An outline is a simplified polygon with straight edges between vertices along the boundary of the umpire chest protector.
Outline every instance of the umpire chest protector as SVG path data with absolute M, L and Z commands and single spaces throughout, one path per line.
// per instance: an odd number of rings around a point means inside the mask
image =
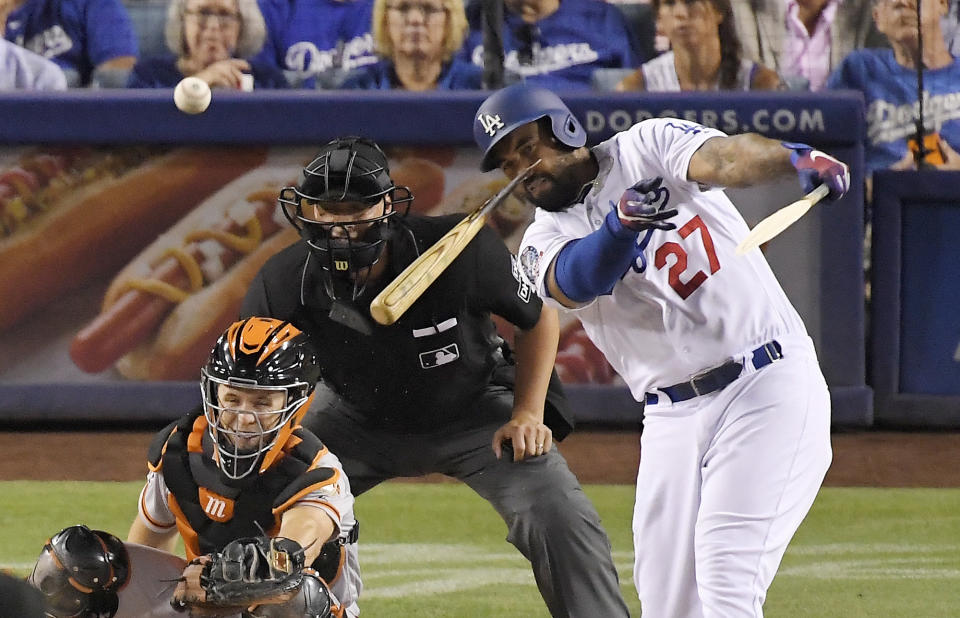
M 229 484 L 225 483 L 216 463 L 205 417 L 200 410 L 170 425 L 156 436 L 149 450 L 149 463 L 151 470 L 161 472 L 171 495 L 169 503 L 184 542 L 188 559 L 220 550 L 233 540 L 244 537 L 277 534 L 283 512 L 302 496 L 337 481 L 338 471 L 325 467 L 314 467 L 314 463 L 327 449 L 314 435 L 298 427 L 294 430 L 283 449 L 284 453 L 266 470 L 243 481 Z

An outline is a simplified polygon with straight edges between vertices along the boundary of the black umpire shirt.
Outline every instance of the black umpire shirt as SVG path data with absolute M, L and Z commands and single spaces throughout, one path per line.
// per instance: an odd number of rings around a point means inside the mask
M 469 414 L 478 395 L 492 383 L 511 387 L 515 378 L 509 350 L 497 333 L 490 314 L 495 314 L 526 331 L 538 322 L 543 302 L 521 278 L 514 258 L 493 230 L 486 227 L 394 325 L 381 326 L 369 319 L 369 304 L 376 295 L 415 258 L 461 220 L 463 216 L 428 217 L 409 215 L 398 224 L 389 245 L 390 259 L 387 272 L 376 282 L 372 282 L 354 304 L 374 329 L 371 337 L 329 318 L 331 300 L 324 291 L 319 263 L 302 241 L 273 256 L 257 274 L 244 301 L 240 315 L 271 317 L 289 321 L 309 335 L 319 353 L 324 383 L 375 424 L 403 431 L 426 431 Z M 544 418 L 559 440 L 573 428 L 560 385 L 554 372 Z

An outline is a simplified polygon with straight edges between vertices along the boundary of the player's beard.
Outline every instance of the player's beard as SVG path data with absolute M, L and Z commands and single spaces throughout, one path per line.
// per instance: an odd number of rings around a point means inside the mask
M 596 170 L 590 170 L 590 166 L 595 164 L 592 153 L 584 147 L 580 149 L 571 149 L 558 156 L 553 157 L 549 163 L 542 164 L 527 181 L 522 184 L 526 200 L 535 206 L 549 212 L 562 212 L 577 204 L 585 197 L 587 185 L 584 184 L 585 176 L 590 176 L 589 181 L 596 177 Z
M 572 175 L 566 174 L 560 177 L 556 176 L 551 173 L 538 173 L 533 176 L 529 182 L 524 184 L 524 190 L 525 198 L 532 204 L 537 207 L 550 212 L 560 212 L 568 209 L 577 203 L 582 187 L 579 183 L 572 179 Z

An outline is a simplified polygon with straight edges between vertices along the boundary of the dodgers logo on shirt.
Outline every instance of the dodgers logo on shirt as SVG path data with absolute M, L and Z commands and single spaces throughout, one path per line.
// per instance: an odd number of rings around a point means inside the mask
M 534 246 L 527 246 L 522 251 L 520 255 L 520 261 L 523 271 L 530 283 L 535 284 L 539 273 L 539 263 L 542 255 Z
M 664 125 L 668 127 L 679 130 L 686 134 L 689 133 L 695 135 L 703 131 L 703 127 L 693 124 L 680 121 L 669 122 Z
M 501 120 L 499 114 L 495 115 L 487 114 L 478 114 L 477 119 L 487 135 L 494 136 L 497 131 L 505 126 Z
M 64 29 L 59 25 L 53 25 L 52 27 L 32 37 L 29 40 L 19 43 L 24 47 L 47 58 L 54 58 L 67 52 L 73 48 L 73 41 Z M 19 38 L 22 40 L 22 34 Z

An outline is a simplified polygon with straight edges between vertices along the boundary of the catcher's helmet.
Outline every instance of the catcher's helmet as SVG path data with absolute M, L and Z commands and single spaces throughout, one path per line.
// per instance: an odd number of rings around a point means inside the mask
M 497 91 L 488 97 L 480 106 L 474 119 L 474 138 L 483 153 L 482 171 L 488 171 L 497 166 L 492 160 L 491 151 L 500 140 L 519 126 L 544 118 L 549 118 L 553 135 L 562 143 L 572 148 L 577 148 L 586 144 L 586 132 L 573 114 L 559 97 L 551 91 L 544 88 L 523 84 L 515 84 Z
M 339 297 L 332 278 L 350 282 L 352 299 L 363 293 L 364 281 L 358 281 L 357 273 L 377 262 L 382 254 L 388 234 L 387 221 L 397 213 L 400 206 L 411 202 L 413 198 L 407 187 L 396 186 L 390 176 L 386 155 L 375 142 L 361 137 L 343 137 L 329 142 L 303 170 L 296 186 L 283 188 L 279 198 L 284 214 L 317 256 L 326 276 L 324 282 L 328 294 L 333 298 Z M 321 205 L 335 203 L 357 204 L 358 213 L 379 203 L 384 197 L 389 197 L 390 207 L 384 204 L 381 214 L 368 219 L 345 222 L 322 222 L 304 215 L 304 203 Z M 349 227 L 361 224 L 373 224 L 364 233 L 363 238 L 350 238 Z M 341 228 L 340 238 L 336 238 L 335 228 Z
M 115 615 L 119 604 L 117 590 L 126 583 L 129 573 L 129 557 L 122 541 L 113 535 L 99 530 L 92 530 L 83 525 L 74 525 L 61 530 L 46 543 L 28 580 L 35 587 L 43 593 L 47 607 L 47 615 L 59 618 L 109 618 Z
M 306 413 L 320 375 L 319 362 L 307 336 L 289 323 L 273 319 L 255 317 L 233 323 L 218 339 L 201 374 L 201 385 L 208 430 L 215 442 L 218 464 L 226 482 L 241 480 L 257 470 L 264 471 L 273 463 L 293 429 Z M 251 410 L 223 401 L 220 396 L 222 386 L 260 391 L 267 395 L 281 391 L 285 396 L 282 404 L 275 408 L 266 406 Z M 230 419 L 224 419 L 224 412 L 230 413 L 231 418 L 241 414 L 251 415 L 255 420 L 251 428 L 241 430 L 238 425 L 229 426 Z M 253 441 L 249 448 L 240 445 L 249 440 Z

